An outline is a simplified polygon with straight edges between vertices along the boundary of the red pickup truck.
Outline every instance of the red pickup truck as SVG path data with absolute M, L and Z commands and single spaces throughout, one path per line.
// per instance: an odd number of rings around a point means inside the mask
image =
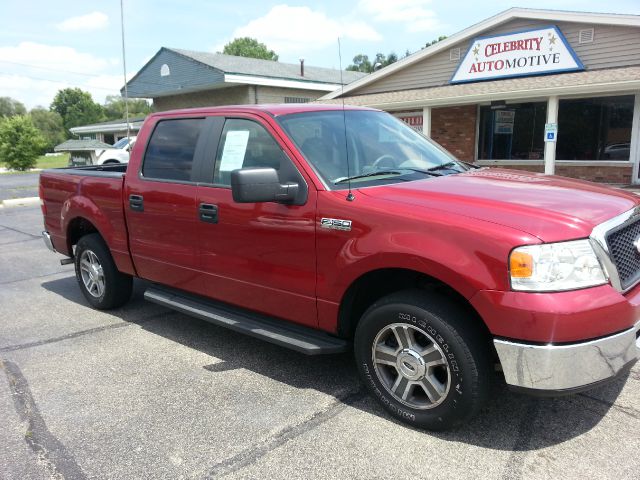
M 128 165 L 46 170 L 41 175 L 40 186 L 47 247 L 74 262 L 78 283 L 89 304 L 100 309 L 119 307 L 130 298 L 133 276 L 149 280 L 146 299 L 185 313 L 308 354 L 329 354 L 353 349 L 360 375 L 371 392 L 392 415 L 410 424 L 429 429 L 446 429 L 467 421 L 485 402 L 496 366 L 510 387 L 538 394 L 570 393 L 627 374 L 640 353 L 640 199 L 634 195 L 586 182 L 499 169 L 479 168 L 456 160 L 443 149 L 383 111 L 324 105 L 210 107 L 150 114 L 140 131 Z

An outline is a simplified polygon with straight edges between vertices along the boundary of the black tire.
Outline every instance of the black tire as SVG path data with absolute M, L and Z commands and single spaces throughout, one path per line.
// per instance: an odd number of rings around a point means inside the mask
M 131 276 L 119 272 L 107 246 L 100 235 L 95 233 L 83 236 L 78 242 L 75 251 L 74 259 L 76 278 L 83 294 L 92 307 L 102 310 L 112 309 L 122 306 L 130 299 L 133 286 L 133 280 Z M 98 274 L 99 270 L 94 270 L 81 267 L 82 261 L 95 257 L 102 270 L 102 275 Z M 86 284 L 85 277 L 89 282 L 93 281 L 91 290 Z
M 416 427 L 432 430 L 445 430 L 457 427 L 466 422 L 480 410 L 489 395 L 491 378 L 490 344 L 478 320 L 469 311 L 443 295 L 421 290 L 410 290 L 392 294 L 379 300 L 365 312 L 355 331 L 354 351 L 360 375 L 367 387 L 386 410 L 403 422 Z M 374 363 L 374 344 L 376 359 Z

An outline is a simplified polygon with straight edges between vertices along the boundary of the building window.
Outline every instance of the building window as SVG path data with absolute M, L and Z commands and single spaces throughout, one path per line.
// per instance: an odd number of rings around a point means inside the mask
M 630 148 L 633 112 L 634 106 L 634 95 L 623 96 L 560 100 L 558 115 L 558 139 L 556 149 L 556 159 L 561 160 L 599 160 L 628 161 L 630 157 Z
M 166 64 L 161 65 L 160 74 L 162 77 L 171 75 L 170 74 L 170 67 Z
M 544 127 L 546 119 L 547 102 L 529 102 L 531 103 L 509 104 L 505 105 L 498 109 L 487 106 L 480 107 L 479 141 L 478 158 L 492 160 L 539 160 L 544 158 Z
M 285 96 L 284 99 L 284 103 L 307 103 L 311 100 L 310 98 L 300 97 L 291 97 Z

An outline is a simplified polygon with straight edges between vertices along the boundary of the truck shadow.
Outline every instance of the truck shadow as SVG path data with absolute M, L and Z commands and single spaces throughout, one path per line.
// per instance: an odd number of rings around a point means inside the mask
M 313 389 L 332 396 L 348 405 L 396 424 L 397 428 L 411 428 L 394 420 L 368 394 L 354 395 L 365 390 L 359 379 L 351 354 L 310 357 L 169 310 L 147 302 L 142 298 L 146 283 L 136 280 L 133 297 L 127 305 L 108 313 L 124 321 L 138 326 L 154 334 L 211 356 L 211 362 L 201 367 L 211 373 L 211 382 L 225 382 L 224 372 L 243 369 L 298 389 Z M 486 448 L 516 452 L 540 449 L 561 443 L 589 431 L 599 423 L 612 407 L 624 414 L 635 415 L 614 404 L 625 384 L 626 377 L 586 393 L 558 398 L 538 398 L 510 392 L 500 375 L 496 373 L 496 380 L 488 406 L 471 422 L 459 429 L 451 432 L 425 432 L 445 441 L 461 442 Z M 42 283 L 44 288 L 78 304 L 87 305 L 72 276 Z

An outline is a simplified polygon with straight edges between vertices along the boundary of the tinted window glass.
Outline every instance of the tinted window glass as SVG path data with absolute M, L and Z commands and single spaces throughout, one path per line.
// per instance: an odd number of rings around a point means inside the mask
M 178 119 L 176 120 L 167 120 L 159 122 L 154 130 L 146 150 L 143 166 L 143 175 L 148 178 L 184 181 L 190 181 L 196 145 L 203 123 L 203 119 Z
M 631 138 L 634 103 L 634 96 L 622 96 L 580 99 L 560 100 L 558 116 L 558 137 L 555 157 L 559 160 L 599 160 L 628 161 L 630 157 Z
M 214 175 L 214 184 L 230 186 L 230 173 L 235 169 L 254 167 L 265 167 L 274 168 L 279 172 L 284 161 L 289 161 L 277 143 L 264 127 L 253 121 L 241 119 L 227 119 L 225 124 L 216 157 L 216 163 Z
M 546 118 L 546 102 L 532 102 L 531 103 L 509 104 L 499 109 L 493 109 L 489 106 L 480 106 L 479 142 L 478 159 L 536 160 L 544 158 L 544 129 Z

